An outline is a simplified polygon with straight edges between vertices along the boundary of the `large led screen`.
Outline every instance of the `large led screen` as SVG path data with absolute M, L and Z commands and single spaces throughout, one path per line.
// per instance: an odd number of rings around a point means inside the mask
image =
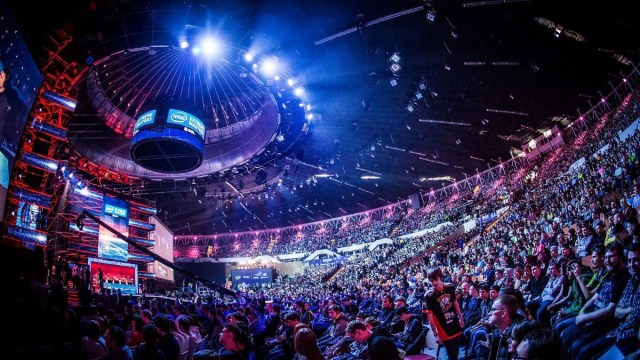
M 29 110 L 32 106 L 42 82 L 42 77 L 26 46 L 9 8 L 7 2 L 0 2 L 0 137 L 0 224 L 3 220 L 7 191 L 11 177 L 11 171 L 26 122 Z
M 183 127 L 183 130 L 192 134 L 193 135 L 197 134 L 200 138 L 204 140 L 205 136 L 205 125 L 200 119 L 193 115 L 187 112 L 179 110 L 173 109 L 169 109 L 167 120 L 167 124 L 171 124 L 176 125 Z
M 107 225 L 126 237 L 128 237 L 129 221 L 129 209 L 127 201 L 104 195 L 102 205 L 101 220 Z M 128 248 L 128 243 L 118 237 L 101 224 L 99 228 L 98 255 L 101 258 L 122 261 L 127 261 L 129 257 Z
M 88 261 L 91 277 L 91 287 L 96 291 L 101 291 L 101 282 L 104 289 L 120 290 L 124 294 L 136 294 L 138 291 L 138 272 L 136 264 L 127 263 L 94 258 L 89 258 Z

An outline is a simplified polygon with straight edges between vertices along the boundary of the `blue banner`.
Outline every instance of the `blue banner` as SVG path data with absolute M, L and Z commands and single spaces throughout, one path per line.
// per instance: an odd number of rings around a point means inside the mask
M 156 114 L 156 110 L 152 110 L 146 112 L 139 117 L 138 118 L 135 123 L 133 132 L 134 136 L 139 130 L 141 128 L 145 126 L 153 124 L 155 120 Z
M 273 280 L 273 269 L 236 269 L 231 271 L 232 279 L 232 283 L 234 288 L 240 284 L 255 285 L 268 284 L 272 284 Z
M 337 256 L 335 257 L 319 259 L 312 260 L 305 262 L 305 265 L 309 265 L 314 266 L 327 264 L 344 262 L 347 259 L 343 256 Z

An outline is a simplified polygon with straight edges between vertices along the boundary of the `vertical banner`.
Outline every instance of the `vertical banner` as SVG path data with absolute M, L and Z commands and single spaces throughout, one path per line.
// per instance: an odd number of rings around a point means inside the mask
M 129 221 L 129 212 L 128 203 L 124 200 L 114 198 L 105 195 L 103 198 L 101 216 L 101 220 L 112 228 L 126 237 L 128 237 Z M 99 231 L 98 256 L 102 258 L 120 261 L 127 261 L 129 257 L 128 248 L 128 243 L 121 239 L 100 224 Z

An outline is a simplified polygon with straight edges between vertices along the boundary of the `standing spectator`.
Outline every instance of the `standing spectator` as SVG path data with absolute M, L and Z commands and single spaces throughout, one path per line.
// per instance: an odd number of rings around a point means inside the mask
M 461 330 L 464 326 L 464 322 L 459 305 L 455 297 L 455 287 L 451 284 L 445 284 L 442 280 L 442 271 L 438 268 L 434 268 L 429 271 L 427 275 L 428 280 L 432 283 L 433 287 L 429 290 L 425 296 L 427 307 L 427 314 L 431 328 L 437 341 L 445 346 L 449 359 L 457 359 L 459 350 L 459 339 L 461 334 Z
M 180 360 L 180 346 L 178 341 L 174 334 L 171 330 L 171 325 L 172 321 L 164 314 L 160 314 L 155 317 L 154 322 L 158 330 L 159 336 L 158 347 L 162 350 L 165 355 L 167 360 Z
M 82 338 L 81 345 L 80 360 L 90 360 L 99 359 L 105 357 L 108 353 L 105 340 L 101 335 L 101 329 L 97 320 L 90 320 L 87 324 L 87 335 Z
M 154 324 L 150 324 L 145 326 L 143 330 L 143 334 L 144 342 L 137 347 L 134 352 L 134 358 L 137 360 L 166 360 L 164 353 L 158 347 L 158 339 L 159 337 L 157 329 Z

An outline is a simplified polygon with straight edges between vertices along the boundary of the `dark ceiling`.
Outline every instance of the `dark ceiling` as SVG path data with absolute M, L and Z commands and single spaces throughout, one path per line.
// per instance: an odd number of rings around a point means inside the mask
M 169 41 L 171 34 L 154 14 L 175 10 L 175 24 L 213 28 L 245 47 L 261 41 L 264 51 L 276 55 L 305 81 L 314 118 L 309 125 L 309 132 L 285 148 L 273 150 L 273 157 L 256 167 L 234 168 L 209 176 L 168 182 L 146 179 L 144 186 L 115 187 L 157 201 L 160 217 L 176 234 L 205 234 L 273 228 L 317 221 L 388 205 L 417 192 L 441 187 L 451 181 L 428 179 L 446 177 L 459 180 L 510 158 L 510 149 L 520 149 L 522 144 L 557 124 L 561 129 L 599 100 L 632 69 L 626 60 L 637 62 L 640 36 L 636 10 L 639 1 L 625 0 L 605 5 L 578 1 L 510 1 L 326 0 L 218 1 L 75 1 L 68 3 L 47 2 L 36 12 L 30 2 L 15 2 L 14 7 L 34 54 L 43 49 L 40 39 L 51 29 L 63 27 L 74 36 L 74 55 L 82 62 L 89 53 L 97 59 L 119 50 Z M 267 174 L 268 187 L 255 184 L 259 168 Z M 398 53 L 400 69 L 394 74 L 390 69 L 392 54 Z M 359 24 L 367 26 L 342 36 L 330 37 Z M 401 12 L 405 14 L 383 22 L 374 21 Z M 119 136 L 104 130 L 104 138 Z M 36 17 L 32 14 L 50 14 L 49 18 Z M 380 179 L 361 179 L 366 174 Z M 427 14 L 435 15 L 434 22 L 427 19 Z

